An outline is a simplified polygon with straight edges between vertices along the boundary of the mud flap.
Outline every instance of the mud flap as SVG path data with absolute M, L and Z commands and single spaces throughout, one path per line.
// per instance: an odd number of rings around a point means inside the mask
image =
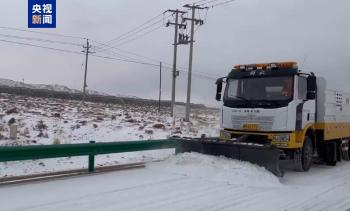
M 199 153 L 217 156 L 223 156 L 243 161 L 247 161 L 256 164 L 265 168 L 271 172 L 278 177 L 282 177 L 283 173 L 280 169 L 279 162 L 280 156 L 280 152 L 276 147 L 269 145 L 269 146 L 257 144 L 253 144 L 234 142 L 222 142 L 217 139 L 210 139 L 177 139 L 178 145 L 176 149 L 176 153 L 191 152 L 197 152 Z

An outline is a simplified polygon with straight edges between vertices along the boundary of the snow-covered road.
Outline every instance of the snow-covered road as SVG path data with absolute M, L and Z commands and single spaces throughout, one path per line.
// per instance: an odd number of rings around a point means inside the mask
M 1 210 L 33 210 L 37 211 L 60 210 L 170 210 L 328 210 L 348 210 L 350 206 L 350 185 L 349 181 L 350 169 L 350 163 L 343 162 L 335 167 L 319 165 L 314 165 L 310 172 L 300 173 L 288 171 L 283 179 L 278 179 L 262 168 L 243 162 L 192 153 L 187 153 L 171 157 L 165 161 L 148 164 L 146 168 L 58 180 L 48 182 L 6 186 L 0 187 L 0 198 Z

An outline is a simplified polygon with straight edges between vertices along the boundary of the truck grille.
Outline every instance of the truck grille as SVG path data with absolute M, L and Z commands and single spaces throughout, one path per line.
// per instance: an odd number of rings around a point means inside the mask
M 243 129 L 243 125 L 246 124 L 259 124 L 261 130 L 265 130 L 268 131 L 272 129 L 272 126 L 274 118 L 273 116 L 251 116 L 253 115 L 239 116 L 233 115 L 232 118 L 232 129 L 236 129 L 239 130 Z

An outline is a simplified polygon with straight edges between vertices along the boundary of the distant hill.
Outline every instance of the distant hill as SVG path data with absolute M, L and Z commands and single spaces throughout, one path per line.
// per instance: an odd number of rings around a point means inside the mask
M 55 98 L 63 99 L 80 100 L 83 98 L 83 94 L 81 90 L 72 89 L 66 86 L 60 85 L 31 84 L 15 81 L 7 79 L 0 79 L 0 93 L 14 94 L 18 95 L 22 95 L 34 97 Z M 110 95 L 105 93 L 92 90 L 88 90 L 88 93 L 86 97 L 86 101 L 96 102 L 111 103 L 115 103 L 145 105 L 149 105 L 158 106 L 158 100 L 146 99 L 139 98 L 134 96 L 116 95 Z M 161 106 L 170 107 L 172 103 L 168 100 L 162 100 Z M 192 107 L 199 108 L 205 108 L 205 106 L 201 104 L 191 104 Z M 185 104 L 181 102 L 177 102 L 177 104 Z
M 72 89 L 68 87 L 63 85 L 53 84 L 47 85 L 49 84 L 30 84 L 22 82 L 10 80 L 11 79 L 1 79 L 0 77 L 0 86 L 12 87 L 21 88 L 36 89 L 52 91 L 59 92 L 65 92 L 71 94 L 78 94 L 83 92 L 81 91 L 76 89 Z M 87 94 L 94 95 L 110 96 L 123 97 L 137 98 L 138 97 L 131 96 L 119 95 L 112 95 L 102 92 L 87 89 Z

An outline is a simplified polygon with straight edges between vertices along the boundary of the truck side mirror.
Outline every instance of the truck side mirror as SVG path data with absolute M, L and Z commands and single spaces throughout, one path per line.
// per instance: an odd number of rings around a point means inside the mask
M 222 88 L 223 78 L 218 78 L 220 79 L 217 79 L 216 83 L 217 87 L 216 96 L 216 100 L 219 101 L 221 100 L 221 96 Z
M 307 99 L 311 100 L 316 98 L 316 77 L 314 76 L 309 76 L 307 79 Z

